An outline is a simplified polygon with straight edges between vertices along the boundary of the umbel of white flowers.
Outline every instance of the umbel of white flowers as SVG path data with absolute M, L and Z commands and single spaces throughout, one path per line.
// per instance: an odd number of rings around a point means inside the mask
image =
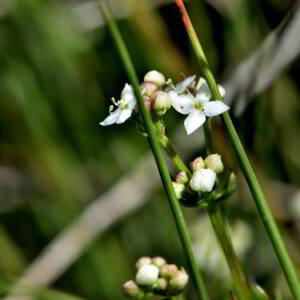
M 230 109 L 229 107 L 220 100 L 222 99 L 211 101 L 212 95 L 207 83 L 203 78 L 199 79 L 196 85 L 196 75 L 188 77 L 174 86 L 171 80 L 166 81 L 165 76 L 157 71 L 153 70 L 144 75 L 144 80 L 141 84 L 141 93 L 143 97 L 145 105 L 150 112 L 155 115 L 161 117 L 172 107 L 181 114 L 188 115 L 184 122 L 184 125 L 188 135 L 203 125 L 207 117 L 211 117 L 219 115 Z M 124 88 L 121 93 L 121 99 L 117 101 L 112 97 L 113 104 L 110 108 L 110 113 L 99 125 L 105 126 L 116 124 L 121 124 L 131 117 L 134 110 L 139 111 L 136 98 L 134 94 L 133 89 L 130 85 L 126 83 Z M 219 85 L 219 90 L 222 97 L 225 95 L 225 90 Z M 113 110 L 115 105 L 117 108 Z
M 135 280 L 130 280 L 123 284 L 122 289 L 126 296 L 132 299 L 151 299 L 159 296 L 163 297 L 168 296 L 175 296 L 181 294 L 188 282 L 188 276 L 183 268 L 179 269 L 176 265 L 168 264 L 164 258 L 160 257 L 141 257 L 136 263 L 137 271 Z

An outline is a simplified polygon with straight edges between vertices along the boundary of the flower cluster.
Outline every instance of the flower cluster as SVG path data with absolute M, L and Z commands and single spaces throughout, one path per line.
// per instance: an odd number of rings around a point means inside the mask
M 151 299 L 161 295 L 161 297 L 181 294 L 188 282 L 188 276 L 183 268 L 179 269 L 175 264 L 167 264 L 165 259 L 161 257 L 156 257 L 152 258 L 148 257 L 142 257 L 136 262 L 137 271 L 135 279 L 127 281 L 122 287 L 124 294 L 131 299 Z
M 203 125 L 207 117 L 211 117 L 219 115 L 230 109 L 229 107 L 220 100 L 211 101 L 212 95 L 207 83 L 203 78 L 200 78 L 196 84 L 196 75 L 194 75 L 186 78 L 174 86 L 171 79 L 166 81 L 164 74 L 152 70 L 145 75 L 143 83 L 140 85 L 141 91 L 145 105 L 150 112 L 159 117 L 163 116 L 167 110 L 172 107 L 181 114 L 188 115 L 184 122 L 184 125 L 188 135 Z M 113 104 L 110 109 L 110 115 L 103 121 L 99 124 L 105 126 L 113 124 L 121 124 L 131 117 L 133 111 L 139 112 L 139 108 L 132 87 L 126 83 L 121 95 L 121 99 L 117 101 L 112 97 L 112 100 L 117 109 L 113 111 Z M 225 90 L 219 85 L 219 90 L 222 97 L 225 97 Z
M 187 184 L 191 190 L 196 192 L 207 193 L 212 191 L 216 183 L 217 175 L 223 172 L 224 168 L 220 154 L 212 154 L 207 156 L 204 160 L 201 156 L 197 158 L 190 163 L 190 168 L 193 173 L 190 180 L 185 172 L 180 172 L 176 175 L 175 179 L 176 180 L 172 182 L 175 193 L 178 199 L 180 199 L 186 190 Z

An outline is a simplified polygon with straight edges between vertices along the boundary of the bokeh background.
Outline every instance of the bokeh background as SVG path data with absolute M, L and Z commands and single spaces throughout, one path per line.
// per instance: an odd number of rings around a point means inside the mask
M 154 161 L 149 153 L 147 141 L 138 131 L 133 122 L 106 127 L 98 126 L 108 113 L 111 97 L 117 98 L 128 79 L 108 31 L 93 1 L 65 0 L 1 0 L 0 5 L 0 269 L 0 286 L 1 298 L 9 295 L 20 278 L 27 277 L 31 282 L 44 286 L 34 294 L 37 299 L 124 299 L 120 286 L 135 275 L 135 261 L 141 256 L 164 256 L 169 262 L 186 266 L 167 199 L 161 186 Z M 296 58 L 264 91 L 250 98 L 236 97 L 232 105 L 231 115 L 254 166 L 293 260 L 300 268 L 300 137 L 300 121 L 299 82 L 300 60 Z M 257 1 L 235 0 L 189 0 L 187 7 L 210 64 L 219 81 L 225 81 L 240 63 L 253 53 L 273 29 L 277 27 L 289 12 L 295 10 L 296 1 L 264 0 Z M 141 82 L 146 71 L 157 69 L 175 81 L 192 74 L 201 75 L 177 8 L 171 1 L 139 0 L 113 0 L 110 4 L 128 48 Z M 291 299 L 289 292 L 265 231 L 259 218 L 252 198 L 240 172 L 221 122 L 214 120 L 215 141 L 228 166 L 237 172 L 239 183 L 237 192 L 227 201 L 226 212 L 231 224 L 234 243 L 249 279 L 263 287 L 272 298 Z M 193 239 L 199 267 L 203 271 L 213 299 L 225 299 L 230 285 L 226 265 L 210 230 L 210 225 L 203 211 L 184 209 Z M 188 138 L 183 130 L 183 117 L 170 109 L 167 115 L 167 130 L 187 162 L 204 153 L 201 129 Z M 18 290 L 19 298 L 30 297 L 31 288 L 22 283 Z M 191 282 L 187 290 L 187 299 L 196 299 Z M 243 101 L 243 107 L 238 109 L 239 101 Z

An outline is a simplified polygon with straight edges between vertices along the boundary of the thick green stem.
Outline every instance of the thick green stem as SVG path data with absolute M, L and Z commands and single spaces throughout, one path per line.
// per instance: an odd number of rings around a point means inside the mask
M 208 210 L 208 213 L 215 233 L 222 248 L 230 270 L 232 277 L 236 294 L 239 299 L 244 299 L 251 300 L 251 293 L 245 276 L 242 269 L 239 261 L 234 251 L 231 238 L 230 236 L 228 227 L 222 213 L 221 209 L 219 205 L 215 206 L 211 206 Z
M 186 223 L 178 201 L 175 194 L 166 164 L 161 151 L 155 128 L 153 125 L 150 114 L 144 104 L 140 91 L 139 83 L 132 62 L 125 44 L 114 20 L 105 2 L 99 2 L 99 7 L 108 25 L 109 29 L 120 55 L 133 87 L 140 109 L 143 118 L 146 131 L 147 131 L 149 144 L 154 156 L 162 181 L 170 203 L 177 228 L 185 255 L 198 295 L 199 299 L 203 299 L 208 300 L 209 298 L 204 282 L 199 272 L 193 252 L 192 245 Z
M 290 288 L 295 298 L 300 300 L 300 287 L 298 278 L 294 267 L 286 249 L 283 241 L 281 237 L 275 221 L 263 193 L 261 188 L 256 178 L 255 174 L 240 140 L 228 113 L 227 112 L 223 114 L 222 119 L 224 123 L 238 160 L 253 196 L 259 213 L 270 239 Z M 220 93 L 213 75 L 209 68 L 209 66 L 199 40 L 197 37 L 182 0 L 175 0 L 181 11 L 186 28 L 204 78 L 205 78 L 212 92 L 213 99 L 222 99 Z

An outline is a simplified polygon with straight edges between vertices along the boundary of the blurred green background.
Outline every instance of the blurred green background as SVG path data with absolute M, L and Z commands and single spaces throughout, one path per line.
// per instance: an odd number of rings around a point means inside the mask
M 0 266 L 0 290 L 2 298 L 7 294 L 11 286 L 50 243 L 93 203 L 103 201 L 121 180 L 128 179 L 128 193 L 113 196 L 125 201 L 121 207 L 112 203 L 107 212 L 108 216 L 115 212 L 118 216 L 87 245 L 71 266 L 53 278 L 47 289 L 35 296 L 40 299 L 79 298 L 92 299 L 123 299 L 120 288 L 123 283 L 135 275 L 134 263 L 141 256 L 164 256 L 169 262 L 186 266 L 168 203 L 163 190 L 154 178 L 146 175 L 146 179 L 155 183 L 143 194 L 143 186 L 130 186 L 138 183 L 130 179 L 139 165 L 143 165 L 148 148 L 147 141 L 130 121 L 121 126 L 100 127 L 99 123 L 108 113 L 111 97 L 118 97 L 128 79 L 108 31 L 94 5 L 95 1 L 15 0 L 0 0 Z M 300 130 L 299 73 L 300 62 L 298 58 L 265 92 L 250 101 L 242 115 L 232 117 L 253 163 L 292 257 L 300 268 L 300 192 Z M 194 0 L 187 3 L 191 17 L 213 70 L 219 80 L 226 79 L 226 74 L 256 49 L 271 30 L 277 27 L 296 1 L 264 0 L 257 1 L 235 0 Z M 111 5 L 141 81 L 148 70 L 157 69 L 175 81 L 181 80 L 183 75 L 200 74 L 177 8 L 169 1 L 133 0 L 129 1 L 114 0 Z M 283 299 L 291 299 L 270 244 L 243 179 L 239 175 L 239 189 L 227 204 L 227 214 L 232 224 L 233 238 L 249 278 L 263 287 L 273 299 L 281 292 Z M 222 299 L 229 293 L 228 275 L 216 243 L 209 232 L 209 225 L 202 211 L 184 209 L 192 234 L 200 268 L 204 273 L 213 299 Z M 197 144 L 198 132 L 188 139 L 182 131 L 183 117 L 171 110 L 167 116 L 168 134 L 177 136 L 176 143 L 188 162 L 204 151 Z M 214 124 L 217 144 L 228 165 L 240 174 L 221 124 L 216 120 Z M 124 210 L 127 201 L 130 207 L 130 188 L 141 190 L 140 205 L 133 209 Z M 187 299 L 194 299 L 193 286 L 189 284 Z M 68 256 L 69 247 L 61 250 Z M 49 265 L 60 264 L 54 259 Z M 150 165 L 157 172 L 152 159 Z

